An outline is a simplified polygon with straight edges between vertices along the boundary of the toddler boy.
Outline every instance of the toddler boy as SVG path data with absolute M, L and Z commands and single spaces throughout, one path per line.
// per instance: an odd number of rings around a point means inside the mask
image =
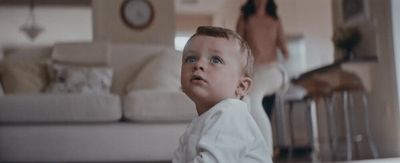
M 182 91 L 195 103 L 198 116 L 194 118 L 179 141 L 179 146 L 174 154 L 173 163 L 217 163 L 272 163 L 271 156 L 267 151 L 267 146 L 264 138 L 256 123 L 250 114 L 246 103 L 240 100 L 249 92 L 252 81 L 251 77 L 252 75 L 253 57 L 247 43 L 237 34 L 231 30 L 217 27 L 203 26 L 198 28 L 196 32 L 188 41 L 183 51 L 181 77 Z

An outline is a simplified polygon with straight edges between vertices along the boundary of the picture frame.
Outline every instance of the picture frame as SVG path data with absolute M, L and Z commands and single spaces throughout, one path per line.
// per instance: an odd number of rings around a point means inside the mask
M 369 16 L 369 0 L 341 0 L 341 15 L 343 24 L 347 26 L 356 25 L 368 20 Z

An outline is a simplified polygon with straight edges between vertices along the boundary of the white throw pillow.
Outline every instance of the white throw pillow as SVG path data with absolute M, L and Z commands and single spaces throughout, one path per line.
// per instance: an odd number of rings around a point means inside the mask
M 94 67 L 76 66 L 66 65 L 54 64 L 51 69 L 52 79 L 51 83 L 47 91 L 53 93 L 109 93 L 112 81 L 112 76 L 113 72 L 111 68 L 107 67 Z
M 182 56 L 180 52 L 173 50 L 164 50 L 164 51 L 156 55 L 147 63 L 143 67 L 135 77 L 127 84 L 126 88 L 126 92 L 128 93 L 135 90 L 152 89 L 175 90 L 179 90 L 181 86 L 180 83 L 181 64 Z

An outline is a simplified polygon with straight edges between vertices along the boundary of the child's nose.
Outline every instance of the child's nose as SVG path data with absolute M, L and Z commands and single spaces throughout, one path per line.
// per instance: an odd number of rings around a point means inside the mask
M 197 64 L 194 68 L 195 71 L 198 70 L 204 71 L 204 67 L 202 66 L 197 66 Z
M 199 70 L 204 71 L 205 67 L 205 62 L 202 60 L 198 60 L 200 61 L 197 61 L 194 67 L 194 71 Z

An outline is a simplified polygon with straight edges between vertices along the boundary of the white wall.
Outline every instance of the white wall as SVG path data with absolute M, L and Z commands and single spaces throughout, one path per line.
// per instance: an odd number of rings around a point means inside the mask
M 29 12 L 28 6 L 18 6 L 14 5 L 12 6 L 0 6 L 0 18 L 1 22 L 0 27 L 0 47 L 17 46 L 49 45 L 51 45 L 57 41 L 70 41 L 83 40 L 87 41 L 92 40 L 92 18 L 90 6 L 83 7 L 75 6 L 36 6 L 34 11 L 35 11 L 37 23 L 46 30 L 41 34 L 32 43 L 24 34 L 20 32 L 20 26 L 26 22 Z
M 219 10 L 216 11 L 213 15 L 213 25 L 228 28 L 234 30 L 235 30 L 237 21 L 240 14 L 240 9 L 241 5 L 246 1 L 244 0 L 225 0 L 222 4 Z
M 331 39 L 333 31 L 332 8 L 332 4 L 330 0 L 276 0 L 278 7 L 278 13 L 282 21 L 286 35 L 293 36 L 303 36 L 306 48 L 306 59 L 305 57 L 307 67 L 303 71 L 315 68 L 324 65 L 332 63 L 334 60 L 333 46 Z M 223 26 L 231 29 L 235 29 L 239 14 L 241 5 L 246 1 L 244 0 L 230 0 L 225 2 L 222 8 L 215 14 L 213 23 L 214 25 Z
M 332 63 L 334 60 L 333 49 L 333 45 L 331 39 L 333 31 L 332 9 L 331 0 L 304 0 L 300 1 L 296 0 L 276 0 L 278 7 L 278 11 L 282 20 L 287 35 L 301 35 L 304 37 L 306 48 L 306 58 L 307 70 L 312 69 L 324 65 Z
M 207 15 L 201 14 L 203 15 L 191 15 L 177 14 L 176 17 L 176 35 L 183 36 L 190 36 L 195 33 L 198 26 L 212 25 L 212 17 L 211 15 Z
M 123 22 L 120 15 L 120 10 L 123 0 L 96 0 L 92 1 L 93 7 L 94 33 L 94 40 L 107 40 L 117 42 L 129 42 L 145 44 L 158 44 L 170 46 L 172 47 L 174 44 L 175 26 L 175 19 L 174 4 L 173 0 L 150 0 L 153 5 L 155 9 L 155 17 L 151 25 L 147 29 L 143 30 L 134 30 L 126 26 Z

